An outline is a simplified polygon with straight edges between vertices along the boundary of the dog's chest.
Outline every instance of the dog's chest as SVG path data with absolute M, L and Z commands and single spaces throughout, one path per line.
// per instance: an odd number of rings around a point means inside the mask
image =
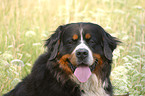
M 70 77 L 76 82 L 76 83 L 80 85 L 80 90 L 82 90 L 82 92 L 81 96 L 109 96 L 105 91 L 100 80 L 98 80 L 97 76 L 94 74 L 92 74 L 90 78 L 89 78 L 87 82 L 83 83 L 80 83 L 75 76 Z

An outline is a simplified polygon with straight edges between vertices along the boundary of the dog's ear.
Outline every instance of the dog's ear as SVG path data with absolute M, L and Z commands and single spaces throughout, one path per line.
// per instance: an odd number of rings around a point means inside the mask
M 56 30 L 54 34 L 52 34 L 50 38 L 46 40 L 46 42 L 45 47 L 46 45 L 48 49 L 49 59 L 50 60 L 52 60 L 56 58 L 59 48 L 60 42 L 60 38 L 63 31 L 63 26 L 59 26 Z
M 115 48 L 116 48 L 119 43 L 121 43 L 117 38 L 113 37 L 108 33 L 104 31 L 104 32 L 103 36 L 104 34 L 103 39 L 104 53 L 106 58 L 110 60 L 112 60 L 113 54 L 112 53 Z

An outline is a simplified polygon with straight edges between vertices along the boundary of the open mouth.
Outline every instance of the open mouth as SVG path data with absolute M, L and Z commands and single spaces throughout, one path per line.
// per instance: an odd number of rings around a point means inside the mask
M 96 59 L 94 63 L 90 66 L 89 66 L 86 64 L 81 63 L 83 64 L 79 64 L 79 66 L 75 67 L 77 66 L 73 66 L 71 62 L 67 59 L 68 63 L 69 63 L 69 67 L 70 67 L 74 74 L 81 83 L 82 81 L 82 83 L 87 81 L 91 75 L 93 70 L 94 70 L 97 64 L 98 64 L 98 60 Z
M 94 71 L 95 68 L 98 63 L 98 62 L 97 58 L 94 63 L 90 66 L 89 67 L 92 73 L 93 70 Z M 69 66 L 73 72 L 74 72 L 77 67 L 72 64 L 69 60 L 68 58 L 67 60 L 69 64 Z M 89 66 L 86 64 L 82 63 L 78 65 L 78 67 L 81 66 Z

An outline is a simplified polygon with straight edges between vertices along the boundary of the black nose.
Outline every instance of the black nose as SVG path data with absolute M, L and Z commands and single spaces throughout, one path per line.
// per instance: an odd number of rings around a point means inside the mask
M 80 58 L 81 59 L 85 59 L 88 55 L 88 50 L 84 49 L 78 49 L 76 52 L 76 57 Z

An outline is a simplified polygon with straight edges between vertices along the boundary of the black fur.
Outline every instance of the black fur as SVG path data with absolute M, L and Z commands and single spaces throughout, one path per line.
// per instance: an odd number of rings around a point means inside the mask
M 80 96 L 80 93 L 79 86 L 70 80 L 66 74 L 59 68 L 58 64 L 56 64 L 56 61 L 49 61 L 48 59 L 48 55 L 46 54 L 42 54 L 37 60 L 34 65 L 34 67 L 33 67 L 30 75 L 29 75 L 13 89 L 13 90 L 3 96 Z
M 98 33 L 93 35 L 93 38 L 97 38 L 99 39 L 97 44 L 92 46 L 92 48 L 91 48 L 94 53 L 99 53 L 102 57 L 104 62 L 103 67 L 99 72 L 99 77 L 101 78 L 102 82 L 106 80 L 108 82 L 108 86 L 103 89 L 107 91 L 105 92 L 111 95 L 109 96 L 112 96 L 112 86 L 109 78 L 111 70 L 112 54 L 113 51 L 116 47 L 119 42 L 118 40 L 110 35 L 106 32 L 104 31 L 102 27 L 96 24 L 88 23 L 72 23 L 74 24 L 69 24 L 61 26 L 59 26 L 55 32 L 46 42 L 45 46 L 47 46 L 48 50 L 37 59 L 34 65 L 30 74 L 26 77 L 12 90 L 8 93 L 3 96 L 81 96 L 82 91 L 80 90 L 80 86 L 71 80 L 68 75 L 64 70 L 59 67 L 58 59 L 59 57 L 57 57 L 58 51 L 60 57 L 68 53 L 69 55 L 75 47 L 74 43 L 73 45 L 66 44 L 68 39 L 72 33 L 77 31 L 79 25 L 84 24 L 84 29 L 88 30 L 92 25 L 91 30 L 92 31 L 97 31 Z M 100 50 L 98 51 L 96 52 L 96 50 Z

